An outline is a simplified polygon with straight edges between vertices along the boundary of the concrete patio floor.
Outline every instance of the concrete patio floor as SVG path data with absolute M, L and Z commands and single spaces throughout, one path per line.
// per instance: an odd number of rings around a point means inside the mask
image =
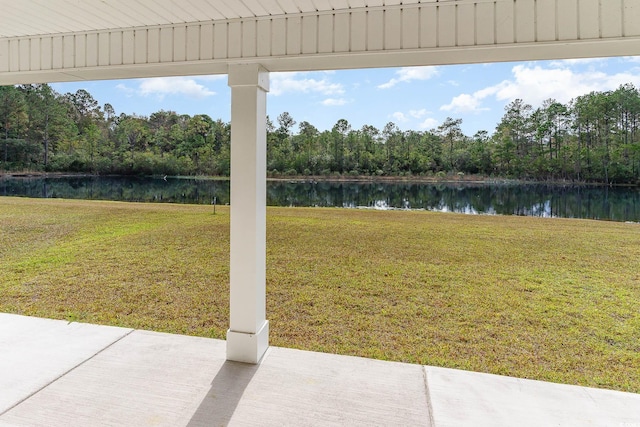
M 0 426 L 161 426 L 286 425 L 509 426 L 595 426 L 640 427 L 640 395 L 448 369 L 271 347 L 259 366 L 225 361 L 225 341 L 6 314 L 0 314 Z

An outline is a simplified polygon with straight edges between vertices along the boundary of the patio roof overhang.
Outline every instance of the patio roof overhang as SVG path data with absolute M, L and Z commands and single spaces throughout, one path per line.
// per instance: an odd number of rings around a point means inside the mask
M 545 59 L 635 55 L 640 53 L 640 0 L 241 0 L 0 0 L 0 84 L 51 82 L 180 75 L 225 74 L 232 63 L 257 63 L 269 71 L 288 71 L 431 65 Z

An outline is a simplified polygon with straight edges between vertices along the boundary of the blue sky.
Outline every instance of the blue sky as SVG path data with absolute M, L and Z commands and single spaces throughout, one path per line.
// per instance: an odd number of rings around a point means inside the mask
M 617 58 L 443 66 L 286 73 L 270 73 L 271 87 L 267 102 L 268 113 L 275 124 L 278 114 L 287 111 L 298 123 L 306 120 L 321 130 L 330 129 L 340 119 L 346 119 L 355 130 L 366 124 L 382 129 L 389 121 L 393 122 L 402 130 L 429 130 L 438 126 L 449 116 L 463 119 L 462 129 L 469 137 L 479 130 L 486 130 L 491 134 L 504 113 L 504 107 L 518 97 L 537 108 L 548 97 L 566 103 L 577 96 L 594 91 L 614 90 L 623 83 L 631 83 L 640 88 L 640 57 L 617 57 Z M 110 103 L 118 113 L 136 114 L 147 116 L 158 110 L 171 110 L 181 114 L 207 114 L 214 119 L 230 120 L 230 91 L 227 85 L 227 76 L 214 76 L 160 78 L 52 84 L 59 93 L 74 92 L 79 89 L 87 89 L 100 104 Z

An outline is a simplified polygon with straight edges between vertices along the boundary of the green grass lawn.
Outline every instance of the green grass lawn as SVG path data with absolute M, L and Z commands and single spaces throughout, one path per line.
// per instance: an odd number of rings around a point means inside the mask
M 352 210 L 309 208 L 268 208 L 267 315 L 270 322 L 272 345 L 456 368 L 640 393 L 640 224 L 498 216 L 474 216 L 421 212 Z M 218 206 L 216 216 L 210 206 L 0 198 L 0 311 L 53 318 L 221 338 L 228 327 L 229 237 L 229 209 Z

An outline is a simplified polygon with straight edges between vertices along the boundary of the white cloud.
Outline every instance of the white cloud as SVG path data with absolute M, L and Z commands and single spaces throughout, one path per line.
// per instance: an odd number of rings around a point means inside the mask
M 343 98 L 328 98 L 321 102 L 322 105 L 327 106 L 341 106 L 347 104 L 349 101 Z
M 320 79 L 308 78 L 304 77 L 309 73 L 290 72 L 285 73 L 272 73 L 270 81 L 270 94 L 276 96 L 286 93 L 305 93 L 316 92 L 325 95 L 339 95 L 345 92 L 342 84 L 338 83 L 333 83 L 324 78 Z
M 411 110 L 409 111 L 409 115 L 414 118 L 419 119 L 425 116 L 430 113 L 430 112 L 425 109 L 422 109 L 418 110 Z
M 487 109 L 481 107 L 481 101 L 490 94 L 485 89 L 471 94 L 460 94 L 452 99 L 451 103 L 441 106 L 439 110 L 446 111 L 452 111 L 458 113 L 470 113 L 483 111 Z
M 483 99 L 489 96 L 494 95 L 498 90 L 499 92 L 500 88 L 507 84 L 506 80 L 496 85 L 488 87 L 475 92 L 474 95 L 480 99 Z
M 566 103 L 579 96 L 595 91 L 614 90 L 624 83 L 632 83 L 637 87 L 640 83 L 640 75 L 628 71 L 611 74 L 591 69 L 584 71 L 577 70 L 572 65 L 594 61 L 557 61 L 545 66 L 530 64 L 518 64 L 511 69 L 512 77 L 495 85 L 484 88 L 471 94 L 465 93 L 455 96 L 449 104 L 441 106 L 440 110 L 461 113 L 469 113 L 487 110 L 482 104 L 485 99 L 491 97 L 498 101 L 510 102 L 519 98 L 536 107 L 541 105 L 544 100 L 552 98 L 562 103 Z
M 407 123 L 412 121 L 412 119 L 422 119 L 432 113 L 424 109 L 417 110 L 411 110 L 407 113 L 397 111 L 388 116 L 396 123 Z M 417 126 L 421 129 L 431 129 L 439 124 L 438 120 L 429 117 L 420 122 Z
M 420 80 L 421 81 L 431 79 L 439 74 L 439 70 L 437 67 L 429 66 L 422 67 L 404 67 L 395 72 L 396 76 L 387 82 L 376 86 L 380 89 L 387 89 L 392 87 L 401 82 L 408 82 L 416 80 Z
M 418 110 L 409 110 L 407 113 L 399 111 L 393 113 L 387 116 L 397 123 L 407 123 L 412 121 L 412 119 L 421 119 L 432 113 L 425 109 L 420 109 Z M 426 119 L 426 123 L 430 123 L 435 119 Z
M 184 77 L 160 77 L 158 78 L 149 78 L 140 80 L 138 88 L 136 91 L 140 96 L 155 96 L 162 100 L 167 95 L 179 95 L 199 99 L 217 94 L 205 86 L 197 82 L 194 78 Z
M 568 67 L 546 68 L 539 66 L 518 65 L 512 68 L 513 79 L 494 86 L 496 99 L 503 101 L 510 101 L 520 98 L 535 106 L 540 105 L 545 99 L 553 98 L 560 102 L 565 103 L 576 97 L 595 91 L 614 90 L 622 84 L 627 83 L 632 83 L 637 86 L 640 82 L 640 76 L 634 73 L 624 72 L 613 74 L 607 74 L 603 72 L 590 70 L 582 72 L 575 71 Z
M 431 129 L 437 127 L 439 124 L 438 120 L 437 120 L 433 118 L 428 118 L 418 125 L 420 129 Z
M 394 112 L 389 116 L 397 122 L 404 123 L 408 122 L 409 120 L 404 113 L 400 112 Z
M 135 94 L 135 90 L 126 86 L 126 85 L 121 83 L 116 85 L 116 89 L 121 92 L 127 97 L 131 97 Z

